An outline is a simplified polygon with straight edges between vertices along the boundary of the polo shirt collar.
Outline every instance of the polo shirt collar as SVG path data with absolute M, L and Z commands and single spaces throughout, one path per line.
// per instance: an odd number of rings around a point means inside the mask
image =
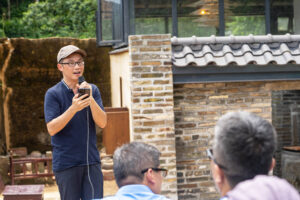
M 74 92 L 73 91 L 70 87 L 69 89 L 69 87 L 65 82 L 63 79 L 61 81 L 68 91 Z
M 141 184 L 130 184 L 132 185 L 127 185 L 123 186 L 118 190 L 117 194 L 119 195 L 123 195 L 129 193 L 147 193 L 154 194 L 150 189 L 148 186 Z

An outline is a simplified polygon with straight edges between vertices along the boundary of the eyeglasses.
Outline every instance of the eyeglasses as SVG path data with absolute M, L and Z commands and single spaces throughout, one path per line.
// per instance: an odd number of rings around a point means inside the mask
M 154 171 L 161 172 L 161 175 L 164 177 L 166 177 L 168 172 L 168 170 L 163 168 L 148 168 L 141 171 L 142 174 L 146 173 L 149 169 L 152 169 Z
M 59 64 L 65 64 L 69 66 L 70 67 L 75 67 L 76 65 L 80 66 L 80 67 L 84 65 L 84 61 L 79 61 L 81 62 L 76 62 L 62 63 Z
M 213 162 L 221 168 L 221 169 L 226 170 L 228 169 L 224 166 L 218 163 L 214 157 L 213 156 L 213 150 L 211 149 L 207 149 L 206 152 L 207 152 L 207 156 L 212 160 L 213 160 Z

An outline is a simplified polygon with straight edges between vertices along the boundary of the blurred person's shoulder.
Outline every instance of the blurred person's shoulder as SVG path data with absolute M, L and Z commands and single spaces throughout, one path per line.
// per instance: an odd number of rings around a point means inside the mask
M 220 200 L 229 200 L 227 196 L 223 196 L 225 197 L 220 198 Z
M 226 195 L 228 199 L 220 199 L 223 200 L 249 200 L 253 199 L 260 200 L 281 200 L 285 199 L 292 200 L 300 200 L 300 196 L 297 190 L 289 183 L 284 179 L 275 176 L 259 175 L 254 178 L 250 180 L 244 181 L 238 184 L 233 190 L 229 191 Z

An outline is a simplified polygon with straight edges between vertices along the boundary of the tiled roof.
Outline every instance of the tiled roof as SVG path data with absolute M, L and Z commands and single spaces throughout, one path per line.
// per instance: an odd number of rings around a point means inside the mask
M 208 37 L 200 37 L 178 38 L 174 37 L 171 39 L 172 45 L 172 55 L 173 65 L 178 67 L 193 66 L 206 66 L 210 65 L 223 66 L 232 65 L 243 66 L 248 64 L 261 65 L 274 64 L 278 65 L 295 64 L 300 64 L 300 35 L 293 35 L 287 34 L 285 35 L 273 35 L 255 36 L 251 35 L 247 36 L 230 36 L 218 37 L 214 36 Z

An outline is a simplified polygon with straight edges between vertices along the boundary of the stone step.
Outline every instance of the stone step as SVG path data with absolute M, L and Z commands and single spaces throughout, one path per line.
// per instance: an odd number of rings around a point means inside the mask
M 104 161 L 100 162 L 103 163 L 101 165 L 102 169 L 111 170 L 113 170 L 113 162 L 112 161 L 108 162 L 102 162 Z
M 105 180 L 114 180 L 115 178 L 114 179 L 113 166 L 113 159 L 112 155 L 109 155 L 105 153 L 105 149 L 102 149 L 101 152 L 100 156 L 101 158 L 101 166 L 104 179 Z
M 114 180 L 115 179 L 114 176 L 113 170 L 110 170 L 102 169 L 103 177 L 104 180 Z

